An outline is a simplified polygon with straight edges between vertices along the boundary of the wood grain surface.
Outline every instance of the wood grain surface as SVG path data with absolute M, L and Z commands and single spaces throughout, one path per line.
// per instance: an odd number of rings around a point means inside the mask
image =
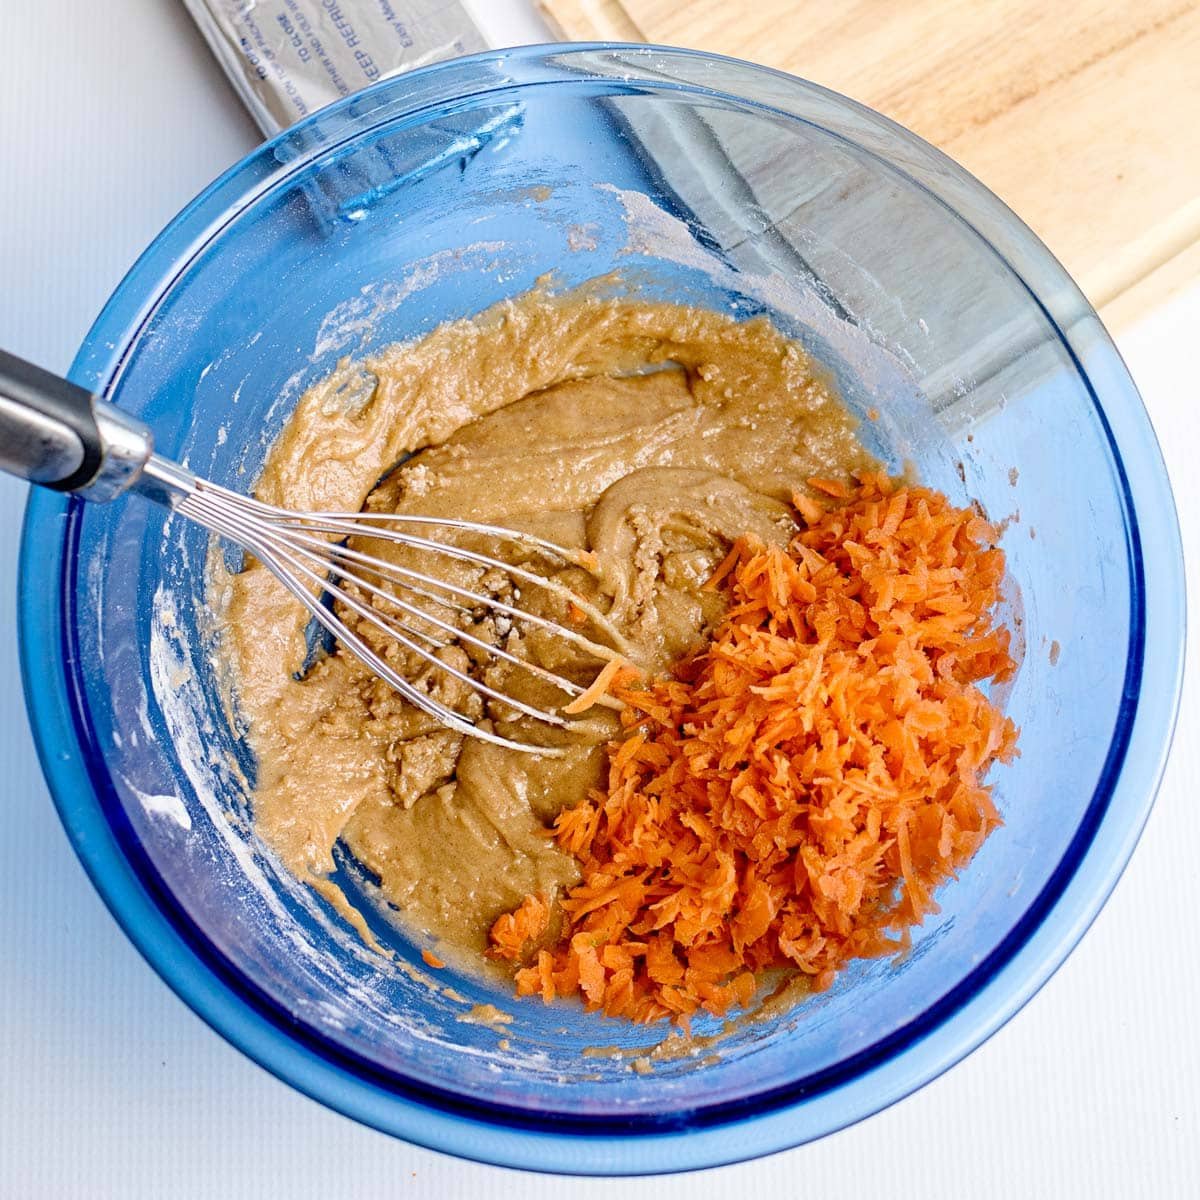
M 781 68 L 853 97 L 890 116 L 947 152 L 999 194 L 1048 244 L 1112 324 L 1125 324 L 1200 276 L 1200 3 L 1195 0 L 962 0 L 753 0 L 540 0 L 549 20 L 570 40 L 642 40 L 709 50 Z

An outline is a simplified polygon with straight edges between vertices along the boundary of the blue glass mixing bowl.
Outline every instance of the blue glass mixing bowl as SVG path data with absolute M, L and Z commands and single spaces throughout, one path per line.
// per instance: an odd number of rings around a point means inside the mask
M 136 497 L 98 508 L 39 492 L 30 501 L 21 567 L 21 631 L 25 685 L 40 753 L 65 825 L 97 888 L 148 960 L 193 1008 L 256 1061 L 314 1097 L 377 1128 L 446 1151 L 507 1165 L 593 1173 L 660 1171 L 729 1162 L 813 1139 L 890 1103 L 953 1064 L 1022 1005 L 1070 951 L 1112 888 L 1148 813 L 1169 740 L 1181 674 L 1183 590 L 1178 529 L 1162 461 L 1136 391 L 1097 317 L 1043 245 L 985 189 L 929 146 L 860 106 L 793 78 L 730 60 L 641 46 L 531 48 L 454 61 L 383 83 L 302 122 L 234 167 L 179 216 L 134 267 L 90 332 L 71 374 L 152 425 L 162 451 L 230 487 L 248 489 L 298 393 L 343 355 L 419 333 L 529 288 L 547 271 L 558 288 L 616 270 L 618 287 L 772 317 L 807 343 L 858 411 L 882 410 L 863 435 L 897 472 L 911 459 L 927 482 L 1006 520 L 1010 607 L 1025 657 L 1006 703 L 1023 730 L 1020 759 L 994 776 L 1005 821 L 899 961 L 860 962 L 828 991 L 777 1019 L 741 1026 L 716 1047 L 633 1072 L 629 1056 L 665 1032 L 603 1022 L 572 1007 L 515 1001 L 492 982 L 425 970 L 416 946 L 370 909 L 376 934 L 397 952 L 391 963 L 370 952 L 321 901 L 282 872 L 249 831 L 247 784 L 255 768 L 223 702 L 205 599 L 205 536 Z M 462 1020 L 483 1001 L 512 1014 L 507 1025 Z M 338 879 L 355 896 L 370 890 L 344 858 Z

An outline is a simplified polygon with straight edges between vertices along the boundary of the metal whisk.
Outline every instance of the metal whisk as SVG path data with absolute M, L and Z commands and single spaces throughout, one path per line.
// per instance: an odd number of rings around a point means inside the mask
M 547 754 L 556 749 L 505 737 L 447 706 L 406 679 L 340 615 L 348 611 L 408 652 L 483 697 L 544 725 L 564 728 L 570 721 L 562 709 L 587 688 L 507 648 L 500 638 L 488 640 L 471 631 L 468 619 L 484 612 L 562 639 L 602 663 L 624 658 L 629 647 L 605 614 L 562 582 L 477 550 L 425 535 L 449 530 L 509 543 L 552 564 L 589 567 L 588 555 L 529 534 L 474 522 L 403 514 L 318 512 L 302 513 L 272 506 L 213 484 L 154 452 L 149 428 L 79 386 L 0 350 L 0 468 L 39 485 L 95 501 L 109 501 L 129 489 L 170 508 L 248 552 L 281 582 L 327 633 L 414 706 L 460 733 L 516 750 Z M 355 538 L 381 541 L 503 574 L 519 599 L 522 584 L 554 594 L 609 644 L 495 596 L 456 584 L 433 573 L 365 553 L 349 543 Z M 541 678 L 565 696 L 562 706 L 535 706 L 500 690 L 438 654 L 455 644 L 471 646 L 478 655 Z

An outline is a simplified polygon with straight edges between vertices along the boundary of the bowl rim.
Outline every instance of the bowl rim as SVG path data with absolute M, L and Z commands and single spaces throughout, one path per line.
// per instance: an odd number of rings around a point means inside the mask
M 1087 815 L 1051 880 L 998 947 L 944 998 L 907 1026 L 833 1071 L 830 1080 L 657 1121 L 600 1122 L 516 1113 L 431 1090 L 414 1080 L 386 1085 L 354 1071 L 274 1018 L 250 985 L 180 923 L 151 877 L 137 869 L 103 812 L 102 793 L 111 786 L 90 731 L 78 657 L 71 646 L 74 567 L 82 502 L 33 488 L 26 510 L 18 570 L 21 674 L 39 758 L 68 837 L 95 887 L 129 938 L 169 986 L 214 1029 L 272 1074 L 349 1117 L 416 1143 L 488 1163 L 578 1174 L 634 1174 L 692 1169 L 739 1161 L 812 1140 L 878 1111 L 941 1074 L 1009 1020 L 1060 965 L 1099 911 L 1137 843 L 1165 765 L 1182 687 L 1184 612 L 1182 546 L 1169 482 L 1151 424 L 1131 379 L 1095 313 L 1048 250 L 995 196 L 940 152 L 879 114 L 810 82 L 741 60 L 667 47 L 625 43 L 570 43 L 492 51 L 438 63 L 374 85 L 313 114 L 259 147 L 220 176 L 163 229 L 126 275 L 88 333 L 69 373 L 78 384 L 103 391 L 111 387 L 149 315 L 195 252 L 249 204 L 337 143 L 322 142 L 320 125 L 339 120 L 361 133 L 355 108 L 422 83 L 432 94 L 403 113 L 489 94 L 497 83 L 465 95 L 459 85 L 482 63 L 520 75 L 504 87 L 547 81 L 618 79 L 580 71 L 590 55 L 652 61 L 655 77 L 638 83 L 663 85 L 669 65 L 722 64 L 748 86 L 765 81 L 832 118 L 869 150 L 943 201 L 1009 264 L 1056 329 L 1088 385 L 1124 489 L 1134 605 L 1124 704 L 1106 767 Z M 724 96 L 798 120 L 801 114 L 677 77 L 674 87 Z M 311 150 L 281 162 L 274 150 L 315 133 Z M 1153 537 L 1142 537 L 1136 513 L 1154 514 Z M 1032 273 L 1054 285 L 1036 292 L 1027 280 Z

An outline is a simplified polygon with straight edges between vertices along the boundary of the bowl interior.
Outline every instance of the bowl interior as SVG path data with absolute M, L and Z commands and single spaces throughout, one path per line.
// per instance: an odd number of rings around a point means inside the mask
M 770 1021 L 744 1023 L 713 1047 L 656 1062 L 650 1076 L 631 1070 L 630 1053 L 660 1041 L 666 1031 L 604 1022 L 571 1006 L 517 1000 L 487 980 L 425 968 L 414 945 L 372 906 L 369 883 L 343 855 L 338 880 L 361 903 L 394 962 L 376 956 L 315 896 L 282 871 L 253 838 L 246 786 L 255 769 L 212 659 L 215 631 L 205 592 L 206 534 L 136 498 L 71 514 L 65 639 L 104 813 L 145 884 L 179 927 L 222 961 L 231 983 L 306 1043 L 374 1080 L 506 1119 L 603 1130 L 677 1127 L 710 1114 L 748 1113 L 777 1095 L 819 1091 L 918 1037 L 983 985 L 1069 877 L 1102 813 L 1139 673 L 1138 538 L 1110 434 L 1079 364 L 1030 280 L 878 145 L 878 126 L 845 137 L 845 105 L 810 89 L 800 120 L 795 82 L 696 59 L 694 80 L 648 65 L 637 78 L 477 63 L 452 101 L 386 85 L 279 140 L 240 170 L 236 202 L 178 249 L 175 267 L 138 315 L 104 379 L 110 398 L 154 427 L 159 449 L 226 487 L 248 490 L 299 393 L 345 355 L 406 338 L 530 288 L 549 271 L 556 289 L 616 271 L 613 287 L 750 314 L 766 311 L 830 369 L 854 411 L 882 410 L 862 436 L 896 472 L 912 461 L 923 480 L 1006 521 L 1010 618 L 1018 623 L 1025 658 L 1006 703 L 1022 732 L 1020 759 L 994 774 L 1003 825 L 921 928 L 904 959 L 856 964 L 827 992 Z M 510 1020 L 479 1024 L 468 1011 L 477 1003 L 496 1004 Z M 1056 303 L 1084 318 L 1089 312 L 1069 289 Z M 821 114 L 836 103 L 844 116 L 835 132 Z

